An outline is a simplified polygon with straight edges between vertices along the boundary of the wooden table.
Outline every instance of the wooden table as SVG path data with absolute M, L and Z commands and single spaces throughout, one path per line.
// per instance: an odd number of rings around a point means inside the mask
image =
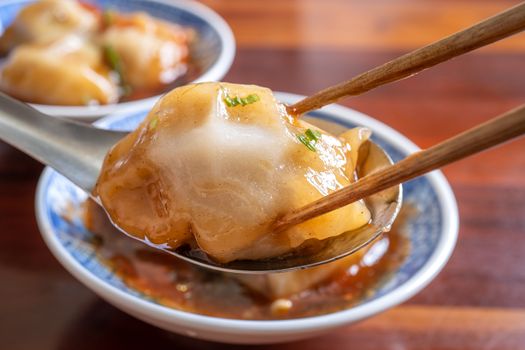
M 359 324 L 316 339 L 273 347 L 277 349 L 324 349 L 330 344 L 331 348 L 374 349 L 525 349 L 525 139 L 513 143 L 448 167 L 444 171 L 451 183 L 458 200 L 461 222 L 459 241 L 450 261 L 442 273 L 422 292 L 405 304 Z M 205 0 L 207 4 L 224 16 L 235 32 L 238 48 L 236 59 L 226 81 L 260 84 L 278 90 L 307 94 L 351 76 L 470 24 L 518 2 L 502 0 L 272 0 L 258 1 L 236 0 Z M 198 341 L 164 332 L 128 316 L 101 300 L 67 273 L 52 256 L 41 239 L 35 221 L 33 207 L 35 185 L 43 166 L 5 144 L 0 144 L 0 341 L 1 349 L 114 349 L 118 348 L 227 349 L 240 347 Z M 346 100 L 343 104 L 371 115 L 399 130 L 421 146 L 425 147 L 519 104 L 525 102 L 525 38 L 523 34 L 444 64 L 413 78 L 378 89 L 363 96 Z

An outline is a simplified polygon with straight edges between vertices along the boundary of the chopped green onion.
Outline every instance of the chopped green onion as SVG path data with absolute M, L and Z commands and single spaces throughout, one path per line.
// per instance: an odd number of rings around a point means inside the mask
M 224 102 L 226 103 L 228 107 L 234 107 L 232 106 L 236 105 L 232 98 L 227 95 L 224 98 Z
M 158 118 L 155 118 L 151 120 L 149 124 L 149 129 L 153 129 L 156 128 L 156 127 L 158 123 Z
M 260 100 L 259 96 L 256 94 L 251 94 L 247 96 L 242 98 L 238 96 L 232 97 L 226 94 L 225 98 L 224 96 L 224 101 L 228 107 L 234 107 L 239 105 L 244 106 L 254 103 Z
M 311 151 L 316 152 L 315 143 L 312 142 L 306 135 L 302 134 L 298 134 L 297 137 L 299 141 L 303 144 Z
M 240 100 L 242 101 L 246 104 L 251 104 L 256 102 L 260 99 L 258 95 L 254 94 L 251 94 L 246 97 L 246 98 Z
M 120 57 L 116 50 L 111 46 L 109 45 L 105 45 L 103 49 L 104 49 L 104 54 L 107 61 L 110 66 L 110 68 L 120 74 L 122 70 Z
M 107 62 L 110 67 L 117 75 L 122 92 L 122 95 L 129 95 L 131 92 L 131 87 L 125 82 L 123 74 L 122 65 L 122 61 L 120 56 L 116 50 L 110 45 L 105 45 L 103 48 L 105 58 Z
M 315 152 L 317 151 L 316 146 L 317 142 L 321 139 L 322 135 L 319 131 L 310 129 L 307 129 L 304 134 L 298 134 L 297 137 L 300 142 L 304 145 L 311 151 Z
M 309 139 L 314 141 L 318 141 L 321 137 L 322 136 L 320 132 L 316 130 L 308 129 L 307 129 L 305 133 L 305 134 Z

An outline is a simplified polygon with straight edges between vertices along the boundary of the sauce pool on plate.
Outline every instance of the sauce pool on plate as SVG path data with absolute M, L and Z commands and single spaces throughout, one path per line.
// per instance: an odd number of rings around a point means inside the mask
M 401 265 L 408 254 L 409 242 L 403 232 L 403 228 L 415 210 L 409 206 L 404 209 L 390 232 L 385 234 L 370 245 L 365 253 L 352 255 L 344 267 L 332 273 L 325 279 L 301 291 L 289 295 L 271 296 L 261 284 L 243 280 L 237 275 L 216 272 L 207 270 L 188 263 L 166 253 L 146 246 L 142 243 L 125 236 L 112 225 L 104 212 L 96 203 L 90 201 L 85 204 L 85 224 L 94 235 L 99 256 L 128 286 L 161 305 L 180 310 L 210 316 L 237 319 L 259 320 L 299 318 L 324 314 L 346 309 L 373 295 L 388 275 Z

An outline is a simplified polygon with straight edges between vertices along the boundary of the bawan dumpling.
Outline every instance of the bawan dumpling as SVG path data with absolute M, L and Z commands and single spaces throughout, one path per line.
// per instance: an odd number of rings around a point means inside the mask
M 124 138 L 107 154 L 95 192 L 114 223 L 131 235 L 161 248 L 176 248 L 185 244 L 196 244 L 212 258 L 220 262 L 227 262 L 239 259 L 259 259 L 277 256 L 292 251 L 309 239 L 322 240 L 365 225 L 370 221 L 370 214 L 364 203 L 359 201 L 295 226 L 283 232 L 271 232 L 271 225 L 276 218 L 294 208 L 300 207 L 347 185 L 355 180 L 355 169 L 359 147 L 369 137 L 370 131 L 362 128 L 353 129 L 338 138 L 288 114 L 283 105 L 277 102 L 269 89 L 256 86 L 221 83 L 202 83 L 177 88 L 163 97 L 136 130 Z
M 72 35 L 63 38 L 49 45 L 31 44 L 21 45 L 11 53 L 0 71 L 0 89 L 19 99 L 36 103 L 58 105 L 82 105 L 115 103 L 118 99 L 118 86 L 111 76 L 109 68 L 105 65 L 102 52 L 99 48 L 91 44 L 80 37 Z
M 13 22 L 6 28 L 4 33 L 0 37 L 0 56 L 5 54 L 19 45 L 24 44 L 36 44 L 43 45 L 51 43 L 66 36 L 73 35 L 85 36 L 94 34 L 98 30 L 99 22 L 97 15 L 86 6 L 75 0 L 39 0 L 24 7 L 17 15 Z
M 133 91 L 140 90 L 144 91 L 160 89 L 171 83 L 186 71 L 189 52 L 188 45 L 193 33 L 177 25 L 159 20 L 144 13 L 135 13 L 124 15 L 114 13 L 112 22 L 100 37 L 100 43 L 105 47 L 111 47 L 120 59 L 123 78 L 125 82 Z

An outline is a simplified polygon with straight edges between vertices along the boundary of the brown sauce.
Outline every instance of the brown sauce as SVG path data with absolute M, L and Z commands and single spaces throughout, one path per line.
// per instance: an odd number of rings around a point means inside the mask
M 409 242 L 403 233 L 404 224 L 414 211 L 409 208 L 401 213 L 392 230 L 375 241 L 370 251 L 375 250 L 374 259 L 368 253 L 362 260 L 314 287 L 290 296 L 286 299 L 272 300 L 247 287 L 231 275 L 210 271 L 190 264 L 166 253 L 147 247 L 142 243 L 129 238 L 113 227 L 100 207 L 93 202 L 87 202 L 85 208 L 85 220 L 87 227 L 95 234 L 99 257 L 131 288 L 138 291 L 158 303 L 176 309 L 206 315 L 226 318 L 255 320 L 296 318 L 320 315 L 346 309 L 373 295 L 385 278 L 403 263 L 409 250 Z

